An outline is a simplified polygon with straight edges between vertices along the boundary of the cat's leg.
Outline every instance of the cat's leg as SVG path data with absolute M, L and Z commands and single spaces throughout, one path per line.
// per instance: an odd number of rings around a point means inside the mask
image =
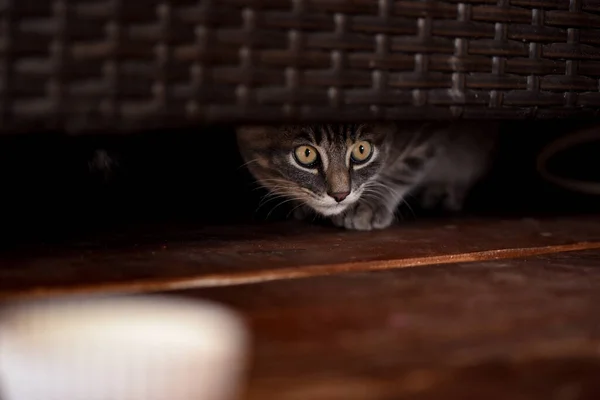
M 472 185 L 470 182 L 465 182 L 460 181 L 456 182 L 432 182 L 427 184 L 423 190 L 421 202 L 421 206 L 426 209 L 432 209 L 440 206 L 445 210 L 453 212 L 457 212 L 461 211 Z
M 466 199 L 472 186 L 472 185 L 462 182 L 454 183 L 448 186 L 447 195 L 445 199 L 443 204 L 445 209 L 454 212 L 458 212 L 462 210 Z
M 447 190 L 447 186 L 445 183 L 431 182 L 426 185 L 422 190 L 420 198 L 421 207 L 428 210 L 434 209 L 440 205 L 444 200 Z

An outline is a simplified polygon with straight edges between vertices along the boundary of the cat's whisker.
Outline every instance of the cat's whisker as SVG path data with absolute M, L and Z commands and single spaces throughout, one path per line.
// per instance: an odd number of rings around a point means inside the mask
M 390 195 L 393 194 L 388 192 L 388 191 L 383 190 L 380 188 L 375 188 L 368 191 L 371 193 L 376 194 L 381 197 L 385 197 Z
M 305 205 L 301 202 L 299 202 L 299 204 L 290 210 L 286 216 L 286 219 L 290 217 L 290 215 L 292 215 L 294 211 L 303 206 Z
M 284 194 L 276 192 L 270 192 L 268 195 L 264 196 L 262 200 L 260 202 L 257 211 L 261 207 L 269 203 L 270 202 L 286 196 Z
M 410 198 L 415 199 L 415 197 L 414 195 L 410 193 L 406 193 L 401 199 L 401 204 L 405 204 L 407 207 L 411 212 L 413 216 L 413 218 L 417 218 L 416 214 L 408 201 L 409 199 Z
M 400 207 L 403 205 L 405 205 L 410 211 L 413 217 L 413 218 L 417 218 L 415 213 L 413 209 L 407 201 L 403 198 L 401 198 L 400 201 L 399 205 L 396 209 L 394 213 L 396 216 L 396 214 L 401 216 L 404 221 L 404 216 L 402 215 Z
M 402 201 L 407 207 L 411 212 L 413 216 L 413 218 L 416 218 L 416 215 L 412 207 L 408 201 L 406 199 L 402 199 Z
M 280 198 L 284 196 L 281 195 L 277 195 L 275 196 L 270 196 L 270 198 L 261 200 L 261 201 L 255 211 L 256 214 L 262 207 L 266 206 L 269 202 L 280 199 Z
M 251 164 L 259 161 L 259 159 L 257 158 L 255 159 L 253 159 L 244 163 L 237 168 L 238 170 L 242 168 L 246 167 Z
M 288 181 L 281 179 L 266 179 L 256 183 L 262 185 L 258 188 L 253 189 L 256 190 L 263 188 L 270 190 L 270 192 L 278 192 L 281 194 L 286 196 L 295 191 L 299 188 Z
M 367 187 L 375 190 L 380 189 L 386 190 L 388 194 L 392 196 L 396 196 L 396 191 L 393 189 L 382 183 L 373 181 L 367 185 Z
M 257 185 L 259 186 L 253 189 L 254 191 L 257 190 L 266 188 L 269 189 L 271 187 L 265 184 L 270 182 L 282 184 L 287 186 L 292 187 L 292 186 L 289 181 L 287 181 L 283 179 L 259 179 L 261 180 L 256 180 L 252 183 Z
M 261 208 L 270 202 L 278 199 L 284 197 L 288 197 L 288 193 L 285 193 L 290 189 L 286 187 L 274 187 L 273 189 L 262 198 L 255 212 L 255 213 L 259 211 L 260 209 Z
M 398 205 L 395 209 L 394 214 L 398 213 L 403 217 L 401 214 L 399 209 L 400 205 L 404 204 L 410 211 L 413 216 L 413 218 L 416 218 L 416 215 L 414 211 L 408 202 L 407 202 L 405 197 L 410 196 L 410 194 L 408 193 L 404 193 L 402 197 L 400 197 Z M 397 192 L 385 185 L 377 181 L 376 186 L 377 188 L 386 190 L 390 195 L 397 196 Z
M 267 219 L 273 211 L 282 204 L 286 203 L 290 200 L 300 202 L 301 204 L 305 202 L 305 198 L 297 193 L 297 188 L 290 185 L 283 186 L 282 184 L 278 186 L 273 186 L 270 193 L 266 195 L 260 203 L 256 211 L 257 212 L 264 206 L 270 202 L 279 199 L 284 198 L 284 201 L 278 204 L 267 214 Z
M 373 200 L 378 201 L 383 197 L 381 193 L 375 190 L 371 189 L 365 189 L 364 188 L 362 197 L 373 199 Z
M 268 214 L 267 213 L 266 219 L 270 219 L 269 218 L 273 211 L 282 205 L 293 201 L 297 201 L 297 200 L 293 198 L 289 198 L 289 199 L 283 201 L 279 203 L 274 207 L 272 208 Z

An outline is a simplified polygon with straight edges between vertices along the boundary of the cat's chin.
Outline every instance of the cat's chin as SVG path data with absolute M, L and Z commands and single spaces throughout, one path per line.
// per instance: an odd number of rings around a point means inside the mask
M 323 207 L 325 206 L 312 206 L 310 207 L 319 214 L 326 217 L 329 217 L 341 214 L 342 213 L 347 210 L 350 204 L 335 204 L 337 205 Z

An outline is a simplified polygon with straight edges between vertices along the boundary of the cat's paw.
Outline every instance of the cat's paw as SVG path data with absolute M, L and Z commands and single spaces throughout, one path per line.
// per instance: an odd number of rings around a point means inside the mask
M 392 223 L 394 219 L 394 213 L 390 211 L 384 206 L 373 205 L 366 203 L 358 203 L 357 205 L 351 208 L 342 214 L 332 217 L 332 222 L 337 226 L 352 230 L 370 231 L 376 229 L 383 229 L 389 227 Z
M 460 184 L 431 184 L 425 188 L 422 194 L 422 200 L 421 204 L 424 209 L 433 209 L 439 207 L 452 212 L 458 212 L 462 210 L 469 189 L 468 185 Z

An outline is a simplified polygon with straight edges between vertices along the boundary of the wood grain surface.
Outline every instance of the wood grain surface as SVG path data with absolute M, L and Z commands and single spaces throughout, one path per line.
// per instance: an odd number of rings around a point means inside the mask
M 208 227 L 196 229 L 161 229 L 131 230 L 59 246 L 54 245 L 30 247 L 2 253 L 0 261 L 0 297 L 103 291 L 140 291 L 219 286 L 343 273 L 348 272 L 423 266 L 435 264 L 506 258 L 600 247 L 600 231 L 597 217 L 581 217 L 547 218 L 430 220 L 417 223 L 400 224 L 391 229 L 375 232 L 353 232 L 292 222 L 259 225 Z
M 435 399 L 597 399 L 600 394 L 600 360 L 598 356 L 600 345 L 600 285 L 599 250 L 548 254 L 525 258 L 373 272 L 360 272 L 299 280 L 272 282 L 236 287 L 187 290 L 184 295 L 216 300 L 234 307 L 247 317 L 255 336 L 255 359 L 246 399 L 316 400 Z
M 600 216 L 546 218 L 434 220 L 403 224 L 385 231 L 361 233 L 295 223 L 177 229 L 126 230 L 109 236 L 91 238 L 59 246 L 43 245 L 17 248 L 3 253 L 0 263 L 0 290 L 3 300 L 86 292 L 165 292 L 173 295 L 209 299 L 229 305 L 245 316 L 254 336 L 253 360 L 245 400 L 379 400 L 548 399 L 567 400 L 600 398 L 600 309 Z

